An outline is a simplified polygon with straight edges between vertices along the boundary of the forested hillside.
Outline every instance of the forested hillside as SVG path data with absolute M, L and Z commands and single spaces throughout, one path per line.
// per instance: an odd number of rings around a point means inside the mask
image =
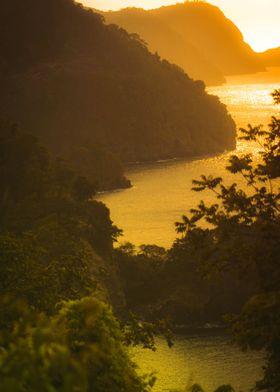
M 194 82 L 176 66 L 150 53 L 144 44 L 137 36 L 129 34 L 118 26 L 105 26 L 101 16 L 69 0 L 47 0 L 40 2 L 34 0 L 17 1 L 1 3 L 0 23 L 1 69 L 1 91 L 0 95 L 1 117 L 10 119 L 36 136 L 50 149 L 51 153 L 65 158 L 83 174 L 89 176 L 99 190 L 129 185 L 123 174 L 123 163 L 218 152 L 235 147 L 235 125 L 218 98 L 207 95 L 202 82 Z
M 118 313 L 125 305 L 116 264 L 113 258 L 113 243 L 121 232 L 112 224 L 105 204 L 92 200 L 95 188 L 87 179 L 78 175 L 67 167 L 61 160 L 52 160 L 36 138 L 22 132 L 12 125 L 0 123 L 0 337 L 0 390 L 13 392 L 26 391 L 82 391 L 149 392 L 154 381 L 151 377 L 140 377 L 136 372 L 136 366 L 130 358 L 124 343 L 126 338 L 108 304 Z
M 191 77 L 203 79 L 208 84 L 218 84 L 223 82 L 225 75 L 252 73 L 264 70 L 264 66 L 258 56 L 244 40 L 241 32 L 223 13 L 219 8 L 202 1 L 191 2 L 187 1 L 183 4 L 178 4 L 147 11 L 132 8 L 114 12 L 108 12 L 104 14 L 108 23 L 116 23 L 125 28 L 132 33 L 138 33 L 146 41 L 152 51 L 158 51 L 160 55 L 181 66 Z
M 225 78 L 221 70 L 215 66 L 204 56 L 202 51 L 191 43 L 191 37 L 184 37 L 171 26 L 150 11 L 146 11 L 142 9 L 132 8 L 128 8 L 117 12 L 107 12 L 103 14 L 107 23 L 114 23 L 124 28 L 131 33 L 137 32 L 140 36 L 148 45 L 150 52 L 158 52 L 160 56 L 167 59 L 183 68 L 190 77 L 203 80 L 206 84 L 213 85 L 218 85 L 226 82 Z
M 117 274 L 111 256 L 114 243 L 121 231 L 110 220 L 109 210 L 103 203 L 92 200 L 94 193 L 93 184 L 67 167 L 63 161 L 50 159 L 48 152 L 41 146 L 36 138 L 20 131 L 15 125 L 0 123 L 0 261 L 1 278 L 0 283 L 0 295 L 10 294 L 21 298 L 25 298 L 38 309 L 49 312 L 53 310 L 55 304 L 64 299 L 76 299 L 90 294 L 94 291 L 96 296 L 119 307 L 123 306 L 122 295 L 118 289 L 116 278 Z

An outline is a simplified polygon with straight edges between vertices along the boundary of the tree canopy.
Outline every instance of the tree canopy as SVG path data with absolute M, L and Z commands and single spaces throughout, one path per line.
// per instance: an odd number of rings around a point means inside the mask
M 129 182 L 124 177 L 123 164 L 138 161 L 146 161 L 183 156 L 193 156 L 206 153 L 220 152 L 235 147 L 235 124 L 218 98 L 207 94 L 203 82 L 191 80 L 182 70 L 148 51 L 142 40 L 136 35 L 128 33 L 116 25 L 105 25 L 101 16 L 71 0 L 48 0 L 41 2 L 34 0 L 20 1 L 2 2 L 0 15 L 1 33 L 0 37 L 1 55 L 0 67 L 2 88 L 0 95 L 1 117 L 10 119 L 20 124 L 23 130 L 37 136 L 53 155 L 63 156 L 82 176 L 89 177 L 98 189 L 109 189 L 128 186 Z
M 95 189 L 93 184 L 85 178 L 78 175 L 60 159 L 54 160 L 49 157 L 47 152 L 39 143 L 35 137 L 22 132 L 13 125 L 0 124 L 0 211 L 0 250 L 1 264 L 0 294 L 13 293 L 25 298 L 37 308 L 49 312 L 59 300 L 80 298 L 91 293 L 99 287 L 108 288 L 113 281 L 105 283 L 105 271 L 111 270 L 112 277 L 114 274 L 111 259 L 113 243 L 122 232 L 113 225 L 107 208 L 103 203 L 93 200 Z
M 154 377 L 139 377 L 136 371 L 136 366 L 130 359 L 119 324 L 114 317 L 108 306 L 91 297 L 85 297 L 80 300 L 64 302 L 50 318 L 41 313 L 36 312 L 22 301 L 6 296 L 0 302 L 1 327 L 0 340 L 0 389 L 8 392 L 41 392 L 70 392 L 74 391 L 85 392 L 102 392 L 106 391 L 119 392 L 149 392 L 154 383 Z
M 258 126 L 250 126 L 246 129 L 241 129 L 242 134 L 241 139 L 258 144 L 260 149 L 258 159 L 249 154 L 239 156 L 235 155 L 230 158 L 227 169 L 232 173 L 240 176 L 244 179 L 245 187 L 239 186 L 235 183 L 226 186 L 222 179 L 202 176 L 200 180 L 195 180 L 193 189 L 198 192 L 209 190 L 216 193 L 217 203 L 207 206 L 202 200 L 197 209 L 192 209 L 190 217 L 184 216 L 182 221 L 177 223 L 177 231 L 183 235 L 182 239 L 178 239 L 174 247 L 188 253 L 205 272 L 238 271 L 241 280 L 256 282 L 256 292 L 247 302 L 239 315 L 228 317 L 232 324 L 233 333 L 244 348 L 263 349 L 267 350 L 268 355 L 264 378 L 257 383 L 257 388 L 272 391 L 278 391 L 280 386 L 280 325 L 279 321 L 280 291 L 280 189 L 279 185 L 280 169 L 280 118 L 272 117 L 268 129 Z M 272 94 L 276 103 L 280 103 L 280 91 L 278 89 Z M 204 220 L 208 225 L 207 229 L 200 224 Z

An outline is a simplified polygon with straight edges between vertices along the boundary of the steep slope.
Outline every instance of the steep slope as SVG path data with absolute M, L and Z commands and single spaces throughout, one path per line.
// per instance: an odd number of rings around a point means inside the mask
M 151 54 L 139 39 L 116 26 L 106 26 L 100 15 L 86 9 L 70 0 L 45 0 L 41 2 L 34 0 L 16 1 L 1 4 L 0 22 L 1 72 L 1 88 L 0 97 L 1 117 L 8 117 L 39 137 L 53 154 L 59 154 L 69 161 L 84 174 L 96 182 L 98 188 L 111 188 L 126 184 L 122 175 L 121 162 L 152 160 L 177 156 L 190 156 L 198 154 L 218 152 L 235 147 L 235 126 L 226 109 L 217 98 L 206 94 L 203 83 L 193 81 L 177 67 Z
M 132 33 L 138 33 L 148 44 L 151 51 L 158 51 L 160 55 L 179 65 L 194 79 L 202 79 L 209 85 L 225 82 L 224 75 L 251 73 L 264 70 L 264 66 L 256 53 L 244 42 L 242 34 L 234 24 L 216 7 L 204 2 L 187 2 L 183 4 L 178 4 L 148 11 L 136 9 L 124 9 L 120 11 L 103 13 L 109 23 L 115 23 L 123 27 Z
M 160 56 L 167 59 L 183 68 L 188 75 L 194 79 L 199 80 L 204 80 L 207 85 L 215 85 L 224 83 L 225 79 L 221 71 L 207 60 L 198 49 L 194 46 L 185 38 L 166 23 L 154 15 L 141 9 L 133 8 L 128 8 L 117 12 L 108 12 L 103 14 L 107 23 L 114 23 L 124 28 L 131 33 L 137 33 L 147 44 L 151 52 L 158 52 Z
M 0 272 L 0 295 L 11 293 L 30 300 L 30 304 L 49 313 L 52 307 L 62 300 L 80 298 L 94 292 L 95 296 L 113 305 L 116 311 L 124 307 L 124 298 L 119 280 L 117 265 L 113 260 L 113 244 L 121 231 L 111 222 L 109 209 L 102 203 L 94 200 L 94 188 L 87 179 L 78 175 L 62 162 L 50 159 L 48 152 L 38 141 L 36 137 L 23 133 L 13 125 L 0 123 Z
M 152 14 L 157 16 L 161 20 L 168 24 L 185 38 L 189 39 L 191 43 L 201 51 L 209 61 L 221 69 L 225 75 L 244 73 L 251 73 L 263 70 L 263 66 L 250 46 L 244 42 L 242 34 L 238 28 L 227 18 L 219 8 L 202 1 L 196 2 L 187 2 L 178 5 L 165 7 L 151 11 Z

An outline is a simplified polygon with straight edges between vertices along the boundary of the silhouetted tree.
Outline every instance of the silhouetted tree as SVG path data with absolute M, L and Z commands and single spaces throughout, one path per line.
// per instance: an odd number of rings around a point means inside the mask
M 231 157 L 227 168 L 231 173 L 242 176 L 245 181 L 246 191 L 235 183 L 228 186 L 223 184 L 223 179 L 203 176 L 198 180 L 193 181 L 195 192 L 209 190 L 215 193 L 217 197 L 217 203 L 210 206 L 201 201 L 197 209 L 192 209 L 190 217 L 185 216 L 181 222 L 177 223 L 177 231 L 183 234 L 183 238 L 176 243 L 176 247 L 185 249 L 207 274 L 211 271 L 238 271 L 241 279 L 254 280 L 257 284 L 257 294 L 250 298 L 239 315 L 230 318 L 234 334 L 244 348 L 266 349 L 268 354 L 267 363 L 263 380 L 257 383 L 256 388 L 277 392 L 280 387 L 280 259 L 280 191 L 278 179 L 280 175 L 280 118 L 272 117 L 268 131 L 259 126 L 241 130 L 242 134 L 241 139 L 260 144 L 260 161 L 255 162 L 251 154 L 240 156 L 235 155 Z M 276 103 L 280 103 L 280 91 L 278 90 L 272 94 Z M 209 228 L 204 228 L 199 224 L 203 220 L 207 222 Z

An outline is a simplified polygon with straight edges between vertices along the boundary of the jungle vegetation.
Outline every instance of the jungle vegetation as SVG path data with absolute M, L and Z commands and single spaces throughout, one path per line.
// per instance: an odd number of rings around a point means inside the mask
M 123 165 L 131 161 L 194 155 L 221 151 L 235 147 L 235 125 L 218 98 L 206 94 L 203 82 L 190 79 L 180 68 L 150 53 L 142 40 L 114 25 L 106 26 L 101 16 L 69 0 L 16 1 L 1 4 L 0 23 L 1 69 L 0 180 L 0 389 L 9 392 L 46 391 L 77 392 L 149 392 L 155 381 L 154 376 L 140 377 L 126 347 L 137 344 L 154 349 L 154 331 L 164 332 L 164 323 L 155 328 L 151 322 L 162 317 L 168 317 L 175 323 L 201 324 L 209 320 L 220 321 L 225 313 L 237 313 L 228 318 L 234 334 L 244 348 L 266 349 L 268 356 L 264 378 L 257 385 L 257 389 L 279 390 L 280 337 L 279 326 L 279 205 L 280 119 L 273 117 L 268 130 L 255 126 L 243 131 L 245 140 L 261 143 L 260 161 L 255 162 L 251 156 L 232 156 L 228 170 L 243 177 L 250 191 L 246 192 L 233 184 L 226 186 L 221 178 L 203 177 L 194 183 L 196 191 L 211 190 L 217 193 L 217 203 L 207 207 L 203 202 L 176 226 L 181 236 L 168 251 L 155 245 L 145 244 L 138 251 L 130 244 L 114 247 L 122 232 L 112 223 L 108 207 L 94 199 L 95 191 L 130 185 L 124 176 Z M 275 102 L 280 103 L 280 91 L 274 91 Z M 202 220 L 206 220 L 210 227 L 199 226 Z
M 0 96 L 1 118 L 18 123 L 22 130 L 38 137 L 54 157 L 60 156 L 81 175 L 89 178 L 99 190 L 130 186 L 124 175 L 124 167 L 127 163 L 222 152 L 235 147 L 235 124 L 218 98 L 207 94 L 203 81 L 194 81 L 177 66 L 159 58 L 157 54 L 150 53 L 142 39 L 134 34 L 130 34 L 117 25 L 105 25 L 103 17 L 71 0 L 16 1 L 1 3 L 0 23 L 1 27 L 0 42 L 1 49 L 0 72 L 1 91 Z
M 116 250 L 128 306 L 131 311 L 152 319 L 163 317 L 169 318 L 174 324 L 199 325 L 208 322 L 220 323 L 228 326 L 242 349 L 265 350 L 267 357 L 263 379 L 256 382 L 256 389 L 277 392 L 280 387 L 280 325 L 279 321 L 280 307 L 280 185 L 280 118 L 272 117 L 268 127 L 248 125 L 248 129 L 241 129 L 241 138 L 260 148 L 257 157 L 251 154 L 230 156 L 227 168 L 229 172 L 243 179 L 243 185 L 228 183 L 225 179 L 202 175 L 201 179 L 193 181 L 194 186 L 193 190 L 197 192 L 214 192 L 218 201 L 212 205 L 206 205 L 202 200 L 196 209 L 191 210 L 189 215 L 184 215 L 181 221 L 176 223 L 176 229 L 179 235 L 172 248 L 167 251 L 155 245 L 143 245 L 138 250 L 131 244 L 125 244 Z M 280 90 L 275 90 L 273 96 L 276 104 L 280 104 Z
M 268 131 L 259 126 L 243 130 L 243 136 L 246 140 L 260 143 L 260 156 L 256 163 L 251 155 L 231 157 L 228 170 L 237 175 L 241 175 L 249 188 L 247 193 L 235 184 L 225 185 L 222 179 L 202 176 L 201 180 L 194 180 L 195 191 L 211 190 L 217 194 L 217 203 L 207 207 L 203 202 L 176 226 L 181 236 L 169 251 L 155 245 L 143 245 L 137 252 L 130 243 L 114 249 L 113 245 L 122 232 L 110 221 L 109 211 L 103 204 L 94 200 L 95 188 L 90 181 L 69 169 L 63 160 L 51 158 L 35 137 L 21 131 L 14 125 L 2 123 L 0 129 L 0 198 L 1 208 L 0 231 L 0 309 L 1 316 L 0 355 L 1 387 L 10 392 L 37 390 L 39 385 L 47 391 L 122 391 L 150 391 L 155 381 L 154 375 L 140 378 L 127 352 L 127 345 L 140 344 L 144 347 L 154 349 L 154 332 L 165 332 L 164 324 L 153 327 L 152 321 L 165 317 L 177 322 L 199 325 L 208 321 L 221 321 L 224 314 L 236 313 L 226 319 L 243 348 L 265 349 L 268 355 L 264 378 L 257 383 L 257 389 L 279 391 L 279 184 L 280 120 L 273 116 Z M 280 91 L 274 91 L 275 102 L 280 103 Z M 200 226 L 201 220 L 206 220 L 211 227 Z M 170 336 L 165 334 L 170 345 Z

